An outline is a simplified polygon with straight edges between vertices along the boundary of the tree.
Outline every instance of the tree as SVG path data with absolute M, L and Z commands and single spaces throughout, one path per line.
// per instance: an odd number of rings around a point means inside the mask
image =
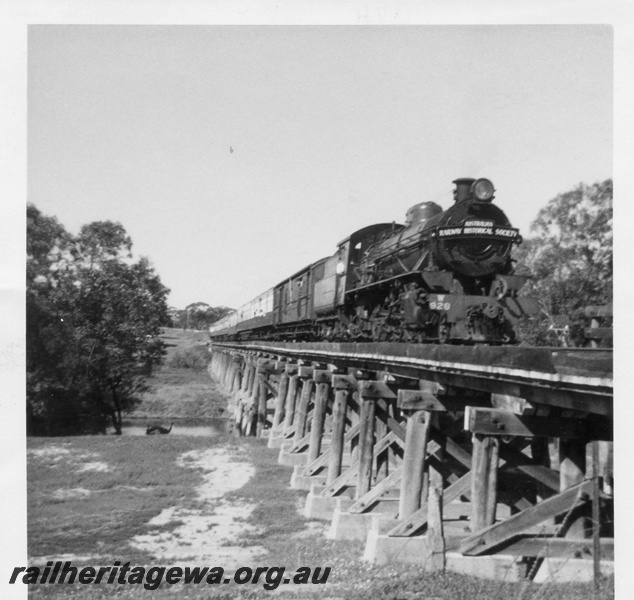
M 71 431 L 77 428 L 79 420 L 91 427 L 101 427 L 99 420 L 87 414 L 77 392 L 69 364 L 70 330 L 58 308 L 58 301 L 62 295 L 63 281 L 72 259 L 73 238 L 55 218 L 43 215 L 36 207 L 29 205 L 27 211 L 26 328 L 27 412 L 29 430 L 49 434 L 54 430 Z
M 54 279 L 57 267 L 65 258 L 69 258 L 68 253 L 72 243 L 72 237 L 54 217 L 48 217 L 44 215 L 33 205 L 27 205 L 27 283 L 32 285 L 38 277 L 40 283 Z
M 121 224 L 108 221 L 90 223 L 82 227 L 76 241 L 76 247 L 77 257 L 83 260 L 90 268 L 94 264 L 100 264 L 107 260 L 117 259 L 122 260 L 131 257 L 132 241 Z
M 161 362 L 165 350 L 158 336 L 161 327 L 168 323 L 166 297 L 168 292 L 146 258 L 133 263 L 130 253 L 132 242 L 121 225 L 107 221 L 92 223 L 83 227 L 76 238 L 69 236 L 55 220 L 41 215 L 34 207 L 28 207 L 34 218 L 28 222 L 27 236 L 33 249 L 28 258 L 32 273 L 42 272 L 26 281 L 31 304 L 30 317 L 27 321 L 27 359 L 29 414 L 33 420 L 46 423 L 48 432 L 103 429 L 106 417 L 110 419 L 117 433 L 121 433 L 122 411 L 131 406 L 153 368 Z M 63 246 L 59 240 L 66 242 L 63 251 L 55 253 L 53 249 Z
M 210 325 L 224 316 L 233 310 L 225 306 L 213 307 L 206 303 L 202 302 L 196 302 L 188 305 L 184 310 L 178 311 L 173 322 L 173 326 L 185 329 L 189 328 L 197 330 L 202 330 L 207 329 Z
M 547 344 L 549 340 L 546 332 L 549 327 L 560 328 L 568 326 L 572 343 L 580 346 L 583 342 L 583 331 L 585 324 L 583 311 L 586 306 L 594 304 L 604 304 L 612 300 L 613 271 L 612 200 L 613 190 L 612 179 L 590 185 L 580 184 L 572 190 L 558 195 L 540 210 L 530 229 L 535 236 L 526 240 L 519 248 L 515 256 L 520 271 L 526 267 L 534 276 L 525 287 L 522 294 L 539 298 L 542 317 L 531 330 L 522 332 L 535 343 Z
M 35 206 L 27 206 L 27 267 L 26 271 L 27 291 L 26 299 L 27 305 L 27 324 L 32 325 L 27 328 L 27 348 L 31 351 L 27 355 L 27 371 L 32 371 L 34 364 L 29 368 L 29 358 L 36 359 L 47 351 L 45 340 L 38 335 L 50 322 L 50 294 L 57 284 L 57 271 L 56 266 L 61 262 L 63 254 L 67 250 L 70 243 L 70 236 L 55 218 L 43 216 Z
M 167 316 L 165 300 L 167 289 L 163 287 L 145 259 L 131 265 L 115 261 L 108 261 L 95 270 L 86 270 L 80 273 L 81 277 L 78 293 L 69 295 L 68 318 L 72 325 L 78 354 L 77 361 L 83 372 L 86 385 L 85 393 L 94 400 L 103 412 L 109 415 L 117 433 L 121 432 L 122 411 L 132 405 L 134 394 L 144 389 L 145 380 L 155 366 L 160 364 L 163 354 L 163 345 L 158 336 Z

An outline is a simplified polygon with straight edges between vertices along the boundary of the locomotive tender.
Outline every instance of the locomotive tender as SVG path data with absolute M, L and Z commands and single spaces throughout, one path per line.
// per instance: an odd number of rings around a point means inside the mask
M 385 223 L 371 225 L 355 232 L 340 242 L 334 254 L 307 266 L 209 327 L 212 340 L 351 341 L 383 341 L 433 343 L 469 343 L 508 344 L 516 341 L 514 324 L 520 317 L 537 313 L 537 301 L 517 296 L 528 277 L 514 275 L 511 255 L 512 245 L 522 243 L 519 231 L 512 227 L 503 211 L 492 202 L 495 190 L 489 179 L 462 178 L 454 180 L 454 204 L 446 211 L 433 202 L 422 202 L 408 209 L 405 225 Z

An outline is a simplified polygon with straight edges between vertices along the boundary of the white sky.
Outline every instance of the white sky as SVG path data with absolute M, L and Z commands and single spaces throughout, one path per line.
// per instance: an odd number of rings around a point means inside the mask
M 611 26 L 55 26 L 30 26 L 28 62 L 28 200 L 75 232 L 90 220 L 119 220 L 133 238 L 135 253 L 148 256 L 171 293 L 169 303 L 181 308 L 195 300 L 236 307 L 310 262 L 333 253 L 337 242 L 356 229 L 375 222 L 402 221 L 409 205 L 430 199 L 448 207 L 454 177 L 490 177 L 498 189 L 497 201 L 526 236 L 530 223 L 547 200 L 581 182 L 592 183 L 612 176 L 613 39 Z

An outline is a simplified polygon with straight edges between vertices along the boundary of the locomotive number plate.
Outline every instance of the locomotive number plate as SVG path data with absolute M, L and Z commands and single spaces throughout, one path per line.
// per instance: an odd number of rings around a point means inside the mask
M 438 301 L 431 301 L 429 304 L 429 308 L 433 310 L 443 310 L 447 311 L 451 309 L 451 304 L 450 302 Z

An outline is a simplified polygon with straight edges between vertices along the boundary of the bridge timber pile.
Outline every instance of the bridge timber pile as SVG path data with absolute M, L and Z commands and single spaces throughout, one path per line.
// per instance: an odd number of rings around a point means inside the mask
M 268 436 L 268 447 L 279 449 L 279 462 L 293 468 L 291 487 L 306 490 L 305 517 L 330 521 L 330 538 L 365 540 L 364 559 L 378 563 L 401 561 L 419 564 L 423 570 L 452 570 L 491 578 L 578 581 L 614 572 L 612 449 L 613 415 L 612 351 L 552 348 L 428 346 L 384 343 L 293 343 L 242 342 L 212 344 L 210 372 L 230 393 L 236 431 L 243 435 Z

